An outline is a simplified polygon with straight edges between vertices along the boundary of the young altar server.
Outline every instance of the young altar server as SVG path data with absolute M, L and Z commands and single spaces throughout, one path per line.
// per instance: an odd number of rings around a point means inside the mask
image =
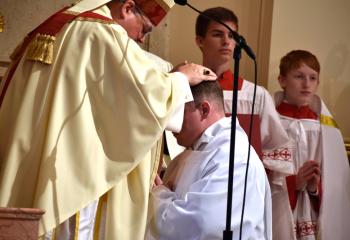
M 283 91 L 275 93 L 275 102 L 283 125 L 294 144 L 293 163 L 294 174 L 286 178 L 282 187 L 273 186 L 273 239 L 300 239 L 304 240 L 325 239 L 348 239 L 350 235 L 349 221 L 350 211 L 350 170 L 342 136 L 334 119 L 324 103 L 316 93 L 319 83 L 320 65 L 316 57 L 310 52 L 303 50 L 294 50 L 285 55 L 281 60 L 280 65 L 279 83 Z

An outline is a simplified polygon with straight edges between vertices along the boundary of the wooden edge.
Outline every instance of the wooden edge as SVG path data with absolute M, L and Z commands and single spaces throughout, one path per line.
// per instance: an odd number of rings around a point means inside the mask
M 38 220 L 45 212 L 45 211 L 41 209 L 31 208 L 8 208 L 0 207 L 0 219 L 13 219 L 32 220 Z
M 349 162 L 350 160 L 350 139 L 344 139 L 344 142 L 348 158 L 349 158 Z

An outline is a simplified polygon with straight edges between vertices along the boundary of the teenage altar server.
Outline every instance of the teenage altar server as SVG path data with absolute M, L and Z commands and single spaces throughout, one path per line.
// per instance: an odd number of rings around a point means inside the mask
M 320 65 L 316 57 L 310 52 L 303 50 L 295 50 L 288 53 L 281 59 L 279 81 L 283 91 L 276 93 L 275 98 L 277 109 L 280 115 L 282 123 L 294 145 L 293 164 L 294 174 L 286 178 L 282 187 L 273 186 L 273 233 L 274 239 L 300 239 L 304 240 L 325 239 L 346 240 L 350 235 L 349 220 L 350 210 L 350 170 L 342 136 L 333 117 L 322 100 L 315 94 L 319 83 Z
M 260 130 L 262 154 L 262 158 L 265 168 L 272 170 L 269 175 L 272 184 L 280 185 L 282 177 L 292 174 L 292 161 L 291 150 L 287 135 L 284 130 L 276 111 L 272 97 L 265 88 L 257 85 L 254 113 L 260 120 Z M 225 111 L 226 115 L 231 115 L 232 111 L 233 83 L 233 74 L 231 67 L 235 42 L 229 30 L 222 25 L 208 18 L 201 14 L 197 17 L 195 29 L 196 33 L 196 42 L 202 53 L 202 64 L 215 72 L 219 76 L 218 80 L 223 90 L 224 97 Z M 240 77 L 238 80 L 238 91 L 237 114 L 250 114 L 252 110 L 253 102 L 254 84 Z M 223 22 L 233 30 L 238 32 L 238 17 L 229 9 L 221 7 L 215 7 L 204 10 L 204 14 Z

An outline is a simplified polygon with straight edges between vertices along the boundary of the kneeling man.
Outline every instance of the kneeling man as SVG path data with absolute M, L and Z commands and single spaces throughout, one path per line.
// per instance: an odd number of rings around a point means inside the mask
M 152 191 L 150 218 L 146 239 L 179 239 L 184 240 L 201 239 L 222 239 L 226 223 L 227 188 L 229 164 L 231 119 L 225 117 L 222 91 L 217 82 L 203 82 L 191 88 L 194 101 L 186 103 L 183 123 L 181 133 L 174 134 L 178 143 L 187 149 L 173 160 L 166 171 L 163 180 L 158 179 Z M 253 148 L 250 146 L 250 160 L 247 181 L 245 211 L 242 223 L 242 239 L 271 239 L 271 196 L 270 189 L 263 165 Z M 244 131 L 239 125 L 237 120 L 233 191 L 231 228 L 233 232 L 233 238 L 238 240 L 243 199 L 244 184 L 248 153 L 248 140 Z

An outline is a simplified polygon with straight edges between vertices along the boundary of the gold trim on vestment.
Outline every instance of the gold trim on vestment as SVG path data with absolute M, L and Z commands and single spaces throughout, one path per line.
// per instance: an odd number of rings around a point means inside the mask
M 67 10 L 62 13 L 76 16 L 80 14 L 81 13 L 73 11 Z
M 99 198 L 98 204 L 95 216 L 95 220 L 93 232 L 93 240 L 99 240 L 100 238 L 100 230 L 101 226 L 102 212 L 103 205 L 107 203 L 108 193 L 109 192 L 107 192 Z
M 54 44 L 56 37 L 51 35 L 44 34 L 38 33 L 31 41 L 28 46 L 28 50 L 26 55 L 26 59 L 32 61 L 40 62 L 46 64 L 52 64 L 53 60 Z M 75 20 L 81 21 L 85 21 L 96 22 L 104 24 L 113 24 L 116 22 L 112 20 L 105 20 L 86 17 L 76 17 Z M 20 48 L 15 50 L 11 56 L 11 59 L 16 59 L 17 56 L 19 52 Z M 76 13 L 69 11 L 64 12 L 67 13 L 75 15 Z
M 56 240 L 56 231 L 54 228 L 51 233 L 52 233 L 51 236 L 51 240 Z
M 75 227 L 74 240 L 78 240 L 79 233 L 80 217 L 80 212 L 77 212 L 75 218 Z
M 105 20 L 92 18 L 84 17 L 78 17 L 73 20 L 81 21 L 85 21 L 96 22 L 104 24 L 115 24 L 115 21 L 111 20 Z
M 336 122 L 332 117 L 321 114 L 320 117 L 320 123 L 323 125 L 330 126 L 328 127 L 333 127 L 339 129 L 339 128 Z
M 26 59 L 28 60 L 35 61 L 47 64 L 52 64 L 53 60 L 53 52 L 54 42 L 56 38 L 57 37 L 53 36 L 39 33 L 32 39 L 28 46 L 28 50 L 26 55 Z

